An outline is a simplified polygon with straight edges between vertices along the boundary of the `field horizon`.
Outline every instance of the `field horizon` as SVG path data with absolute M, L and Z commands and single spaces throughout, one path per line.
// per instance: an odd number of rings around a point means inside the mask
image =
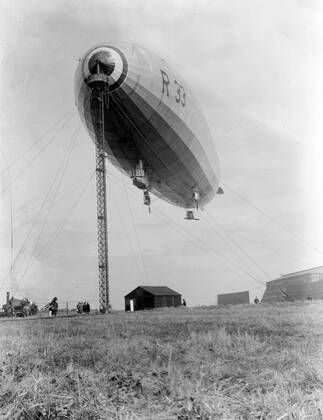
M 144 419 L 168 420 L 248 419 L 309 419 L 318 420 L 323 418 L 323 301 L 272 304 L 175 308 L 129 313 L 119 312 L 103 315 L 12 320 L 0 320 L 0 376 L 0 419 Z

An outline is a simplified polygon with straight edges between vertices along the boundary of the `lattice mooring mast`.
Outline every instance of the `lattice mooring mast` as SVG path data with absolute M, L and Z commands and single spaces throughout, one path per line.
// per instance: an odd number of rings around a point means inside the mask
M 92 89 L 90 103 L 91 108 L 95 113 L 98 116 L 95 129 L 96 135 L 96 176 L 97 210 L 98 247 L 98 264 L 99 286 L 99 298 L 100 312 L 104 313 L 110 310 L 109 287 L 108 245 L 107 224 L 107 210 L 106 187 L 105 153 L 104 146 L 104 123 L 105 109 L 107 109 L 109 104 L 109 80 L 107 75 L 101 72 L 100 65 L 97 63 L 96 73 L 89 77 L 88 84 Z

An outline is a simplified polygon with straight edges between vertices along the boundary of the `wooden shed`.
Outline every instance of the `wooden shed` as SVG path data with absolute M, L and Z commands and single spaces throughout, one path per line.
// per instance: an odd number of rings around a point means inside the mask
M 125 311 L 136 310 L 151 309 L 155 308 L 166 307 L 176 307 L 181 306 L 181 295 L 173 290 L 165 286 L 139 286 L 131 292 L 125 296 Z
M 218 294 L 218 305 L 235 304 L 248 304 L 250 303 L 249 298 L 249 291 L 246 291 L 242 292 L 228 293 L 222 294 Z

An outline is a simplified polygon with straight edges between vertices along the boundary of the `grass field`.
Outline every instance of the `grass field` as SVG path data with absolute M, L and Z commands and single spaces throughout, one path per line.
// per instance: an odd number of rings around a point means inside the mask
M 0 322 L 0 358 L 1 362 L 0 419 L 141 419 L 185 420 L 196 419 L 323 419 L 323 302 L 312 302 L 295 304 L 267 305 L 185 309 L 174 309 L 65 318 L 4 321 Z

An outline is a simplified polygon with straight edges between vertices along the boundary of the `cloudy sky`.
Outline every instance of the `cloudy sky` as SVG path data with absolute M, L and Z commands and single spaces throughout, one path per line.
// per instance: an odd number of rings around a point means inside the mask
M 250 290 L 251 296 L 262 294 L 265 282 L 282 274 L 323 264 L 322 137 L 321 112 L 323 103 L 323 8 L 320 1 L 304 0 L 246 0 L 242 2 L 230 0 L 114 1 L 42 1 L 4 0 L 0 7 L 0 99 L 1 103 L 0 128 L 1 215 L 0 226 L 0 302 L 4 300 L 6 289 L 18 296 L 27 296 L 43 304 L 56 294 L 61 303 L 88 299 L 94 302 L 98 298 L 96 252 L 96 213 L 94 171 L 95 164 L 94 147 L 74 107 L 73 77 L 78 60 L 87 49 L 100 42 L 135 42 L 160 55 L 188 81 L 206 114 L 221 163 L 221 181 L 225 194 L 217 197 L 199 214 L 200 222 L 190 223 L 183 220 L 184 211 L 153 198 L 152 215 L 142 204 L 142 194 L 132 186 L 130 181 L 108 164 L 108 196 L 111 299 L 114 308 L 122 308 L 124 295 L 140 284 L 166 285 L 183 294 L 189 305 L 216 303 L 217 293 Z M 11 259 L 15 262 L 10 274 Z

